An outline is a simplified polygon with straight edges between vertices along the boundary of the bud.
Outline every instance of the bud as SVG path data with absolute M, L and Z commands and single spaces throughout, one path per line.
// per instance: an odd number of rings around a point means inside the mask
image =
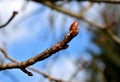
M 71 25 L 70 30 L 72 36 L 76 36 L 77 35 L 79 31 L 78 26 L 78 22 L 76 21 Z

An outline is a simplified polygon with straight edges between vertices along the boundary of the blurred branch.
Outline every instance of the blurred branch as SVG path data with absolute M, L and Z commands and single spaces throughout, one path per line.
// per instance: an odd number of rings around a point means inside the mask
M 113 40 L 120 44 L 120 38 L 118 37 L 114 34 L 108 29 L 107 32 L 112 38 Z
M 12 15 L 8 21 L 4 24 L 0 26 L 0 28 L 2 28 L 9 24 L 12 20 L 18 13 L 17 11 L 14 11 Z
M 15 60 L 16 63 L 1 64 L 0 65 L 0 70 L 10 69 L 15 68 L 19 68 L 20 69 L 29 75 L 32 76 L 32 73 L 26 70 L 25 68 L 38 62 L 39 61 L 41 61 L 49 57 L 53 54 L 61 50 L 68 48 L 68 44 L 78 33 L 79 32 L 78 27 L 78 22 L 75 22 L 71 25 L 70 30 L 70 31 L 64 38 L 61 42 L 59 42 L 50 48 L 35 56 L 25 61 L 21 62 L 16 62 Z M 4 52 L 1 48 L 0 50 L 4 53 Z
M 99 3 L 107 3 L 116 4 L 120 4 L 120 1 L 118 0 L 76 0 L 79 2 L 83 1 L 81 2 L 85 1 L 84 2 L 86 1 Z M 33 0 L 31 1 L 39 2 L 39 3 L 45 0 Z M 50 0 L 52 3 L 54 0 L 53 1 Z M 58 1 L 60 0 L 55 0 Z
M 8 54 L 6 50 L 4 49 L 6 48 L 0 48 L 0 50 L 4 55 L 5 57 L 9 59 L 9 60 L 13 62 L 18 63 L 18 61 L 14 59 L 9 55 Z M 29 75 L 29 76 L 33 76 L 33 74 L 32 73 L 28 71 L 24 68 L 21 67 L 20 69 L 25 73 Z M 3 65 L 4 65 L 4 63 L 0 64 Z
M 87 61 L 83 61 L 82 65 L 79 65 L 73 74 L 71 74 L 71 76 L 69 80 L 72 81 L 78 74 L 78 73 L 87 67 L 88 63 Z
M 27 68 L 37 73 L 43 75 L 46 79 L 47 77 L 50 81 L 61 82 L 67 82 L 69 81 L 65 81 L 61 79 L 57 79 L 54 77 L 52 77 L 52 76 L 45 73 L 37 69 L 32 67 L 29 67 Z
M 53 77 L 52 76 L 45 73 L 37 69 L 30 66 L 30 67 L 27 68 L 29 69 L 39 74 L 40 74 L 46 78 L 47 78 L 53 81 L 58 82 L 67 82 L 60 79 L 55 79 L 57 78 Z M 6 58 L 12 62 L 17 63 L 19 62 L 16 60 L 7 53 L 6 49 L 2 48 L 0 48 L 0 49 L 3 53 L 3 54 Z
M 82 14 L 83 17 L 92 6 L 93 8 L 94 3 L 91 2 L 88 6 L 84 8 L 82 12 L 79 14 Z
M 49 7 L 50 8 L 58 11 L 65 14 L 75 18 L 82 19 L 87 22 L 97 27 L 102 28 L 104 27 L 100 25 L 93 21 L 91 21 L 87 19 L 83 16 L 83 12 L 84 12 L 86 11 L 82 10 L 84 11 L 80 14 L 72 13 L 72 11 L 67 11 L 69 10 L 64 9 L 61 7 L 53 4 L 49 1 L 40 1 L 40 3 L 42 3 L 44 5 Z M 34 1 L 36 0 L 32 0 Z M 86 13 L 84 13 L 84 14 L 85 14 Z
M 80 1 L 86 1 L 99 3 L 107 3 L 116 4 L 120 4 L 120 1 L 118 0 L 77 0 Z
M 51 9 L 54 9 L 65 14 L 66 14 L 72 17 L 75 17 L 75 18 L 81 18 L 81 19 L 84 18 L 81 16 L 79 14 L 71 13 L 70 11 L 66 10 L 59 6 L 52 4 L 50 1 L 40 1 L 41 4 L 43 4 L 43 5 L 50 7 Z M 32 0 L 32 1 L 35 1 L 35 0 Z M 36 1 L 37 1 L 37 0 Z
M 81 19 L 92 25 L 94 25 L 95 27 L 98 27 L 98 28 L 101 32 L 103 32 L 111 37 L 110 38 L 112 38 L 114 41 L 117 42 L 118 44 L 120 44 L 120 38 L 118 37 L 110 31 L 107 31 L 110 25 L 101 25 L 93 21 L 87 19 L 86 17 L 84 17 L 84 14 L 85 14 L 83 9 L 83 12 L 80 13 L 80 14 L 72 13 L 71 11 L 69 11 L 62 8 L 62 7 L 56 5 L 51 3 L 50 1 L 43 1 L 42 0 L 40 1 L 40 0 L 32 0 L 32 1 L 36 1 L 36 2 L 42 3 L 43 5 L 48 6 L 49 8 L 54 9 L 62 13 L 66 14 L 65 14 L 75 18 Z M 95 0 L 91 0 L 91 1 L 95 1 Z M 120 1 L 116 1 L 116 2 L 120 2 Z M 101 0 L 99 2 L 101 1 Z M 87 1 L 87 0 L 86 1 Z M 96 0 L 97 1 L 97 0 Z M 114 0 L 113 0 L 114 1 Z M 83 14 L 84 13 L 84 14 Z

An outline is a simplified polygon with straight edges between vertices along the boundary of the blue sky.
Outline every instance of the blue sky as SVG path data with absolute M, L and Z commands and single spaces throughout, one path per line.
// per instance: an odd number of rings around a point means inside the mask
M 7 50 L 10 55 L 19 61 L 22 61 L 34 56 L 39 53 L 49 48 L 53 45 L 59 41 L 63 38 L 64 38 L 64 35 L 68 33 L 70 25 L 76 20 L 76 19 L 69 17 L 60 13 L 56 11 L 51 11 L 50 9 L 39 4 L 34 3 L 30 2 L 27 6 L 25 10 L 21 10 L 22 6 L 24 2 L 21 0 L 22 1 L 17 0 L 12 2 L 8 0 L 5 1 L 1 1 L 0 6 L 1 15 L 3 23 L 12 15 L 7 13 L 12 13 L 13 10 L 18 10 L 19 12 L 18 16 L 16 16 L 14 20 L 6 27 L 4 29 L 0 29 L 0 31 L 6 30 L 4 31 L 8 34 L 6 35 L 0 33 L 0 41 L 1 47 L 3 42 L 6 42 L 7 46 Z M 95 50 L 95 51 L 99 53 L 100 52 L 98 47 L 94 44 L 91 42 L 92 34 L 91 32 L 87 30 L 84 26 L 79 24 L 80 34 L 79 32 L 78 36 L 73 39 L 69 44 L 69 48 L 65 50 L 61 51 L 57 53 L 45 60 L 37 63 L 34 65 L 32 66 L 34 66 L 45 72 L 46 72 L 50 73 L 46 70 L 51 70 L 48 68 L 44 68 L 45 66 L 49 66 L 49 64 L 53 62 L 56 56 L 57 56 L 60 58 L 55 61 L 55 64 L 53 68 L 53 72 L 50 74 L 58 78 L 62 78 L 65 79 L 64 76 L 66 76 L 66 81 L 68 77 L 69 79 L 70 72 L 72 73 L 75 69 L 75 68 L 71 61 L 72 59 L 73 57 L 73 60 L 78 57 L 83 57 L 87 60 L 90 60 L 91 58 L 90 54 L 86 52 L 87 47 L 88 48 L 91 48 Z M 11 70 L 7 70 L 16 76 L 20 82 L 25 82 L 29 81 L 30 82 L 37 82 L 40 80 L 44 79 L 42 76 L 35 73 L 33 77 L 30 77 L 25 74 L 18 69 L 15 69 Z M 8 77 L 2 73 L 4 73 L 4 71 L 1 71 L 0 74 L 0 78 L 1 76 L 0 82 L 12 82 L 12 80 Z M 51 28 L 51 25 L 48 19 L 50 13 L 54 14 L 57 18 L 56 17 L 55 22 L 52 28 Z M 34 13 L 32 12 L 36 11 L 39 10 L 41 11 L 37 13 Z M 66 17 L 67 22 L 62 19 L 65 17 Z M 19 22 L 19 21 L 22 16 L 23 20 Z M 82 73 L 84 77 L 84 75 L 85 72 L 83 70 Z M 29 16 L 29 13 L 33 13 L 32 15 Z M 17 25 L 16 26 L 16 21 L 18 21 Z M 8 5 L 8 7 L 5 7 L 5 5 Z M 23 18 L 26 16 L 28 16 L 27 18 Z M 70 57 L 71 59 L 67 59 Z M 85 78 L 83 77 L 80 79 Z M 62 24 L 66 23 L 65 24 L 65 25 Z M 48 80 L 44 81 L 47 82 L 47 81 Z M 52 30 L 53 27 L 54 29 Z M 3 8 L 4 6 L 4 10 Z M 68 68 L 69 66 L 69 70 Z

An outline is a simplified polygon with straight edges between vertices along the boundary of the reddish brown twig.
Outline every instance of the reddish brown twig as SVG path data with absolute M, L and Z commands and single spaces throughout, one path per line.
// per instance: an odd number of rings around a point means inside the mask
M 2 28 L 9 24 L 11 21 L 18 13 L 17 11 L 14 11 L 12 15 L 8 21 L 4 24 L 0 26 L 0 28 Z
M 70 31 L 64 38 L 61 42 L 59 42 L 52 47 L 37 55 L 36 56 L 29 59 L 25 61 L 21 62 L 12 63 L 4 64 L 0 64 L 0 70 L 10 69 L 15 68 L 20 68 L 18 69 L 24 68 L 24 69 L 29 66 L 34 64 L 35 63 L 39 61 L 41 61 L 49 57 L 55 53 L 61 50 L 68 48 L 68 45 L 67 44 L 77 35 L 79 31 L 78 26 L 78 22 L 75 22 L 71 25 L 70 30 Z
M 7 49 L 1 48 L 0 47 L 0 51 L 4 54 L 4 56 L 10 60 L 11 61 L 15 63 L 18 63 L 18 61 L 14 59 L 9 55 L 8 54 L 6 50 Z M 33 74 L 24 68 L 21 67 L 20 69 L 25 73 L 29 75 L 29 76 L 33 76 Z
M 37 69 L 32 67 L 31 65 L 29 68 L 28 66 L 28 69 L 33 71 L 37 73 L 42 75 L 44 77 L 56 82 L 69 82 L 67 81 L 63 81 L 62 79 L 58 79 L 50 75 L 48 75 L 48 74 L 41 71 Z M 19 62 L 16 60 L 8 54 L 5 48 L 0 48 L 0 52 L 1 50 L 2 52 L 6 58 L 12 62 L 17 63 Z M 23 69 L 22 71 L 24 72 Z M 30 76 L 28 73 L 27 74 Z

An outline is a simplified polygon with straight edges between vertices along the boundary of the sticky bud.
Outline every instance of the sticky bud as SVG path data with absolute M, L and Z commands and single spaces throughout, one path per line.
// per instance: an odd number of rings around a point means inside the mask
M 73 22 L 73 23 L 70 28 L 70 31 L 72 36 L 76 36 L 77 35 L 79 31 L 78 26 L 78 22 L 77 21 Z

